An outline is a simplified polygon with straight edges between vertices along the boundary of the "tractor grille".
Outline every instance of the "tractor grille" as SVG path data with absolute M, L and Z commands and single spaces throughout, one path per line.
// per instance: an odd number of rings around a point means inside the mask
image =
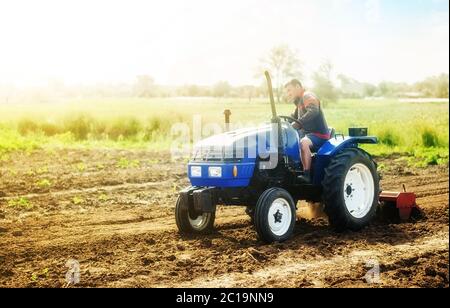
M 220 149 L 213 147 L 211 148 L 201 148 L 197 150 L 194 156 L 194 161 L 222 161 L 224 157 L 223 150 L 224 149 Z
M 225 150 L 223 148 L 213 147 L 203 147 L 195 150 L 193 158 L 194 163 L 195 162 L 237 162 L 241 161 L 241 158 L 236 158 L 236 151 L 233 151 L 233 154 L 229 153 L 226 154 Z

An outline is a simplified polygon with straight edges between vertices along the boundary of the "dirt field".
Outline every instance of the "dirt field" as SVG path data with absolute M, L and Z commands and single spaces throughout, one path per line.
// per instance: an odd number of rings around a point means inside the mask
M 402 183 L 418 194 L 418 201 L 427 218 L 414 223 L 391 225 L 379 222 L 358 233 L 336 234 L 329 229 L 325 218 L 306 219 L 309 208 L 301 207 L 294 238 L 283 244 L 265 245 L 256 240 L 256 235 L 243 208 L 218 208 L 216 223 L 217 232 L 211 236 L 181 237 L 177 232 L 173 213 L 178 190 L 188 185 L 184 163 L 169 163 L 169 155 L 138 151 L 96 150 L 61 150 L 57 151 L 38 151 L 28 156 L 24 154 L 12 155 L 8 161 L 0 162 L 0 287 L 65 287 L 66 262 L 72 258 L 80 262 L 81 276 L 78 286 L 85 287 L 449 287 L 449 193 L 448 166 L 433 166 L 426 169 L 409 169 L 405 162 L 395 157 L 377 160 L 390 168 L 383 172 L 382 188 L 386 190 L 399 190 Z M 365 278 L 367 271 L 379 263 L 380 274 L 378 283 L 368 284 Z

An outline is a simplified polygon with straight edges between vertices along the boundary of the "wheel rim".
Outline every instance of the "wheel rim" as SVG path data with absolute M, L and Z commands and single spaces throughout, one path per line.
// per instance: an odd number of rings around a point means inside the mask
M 268 216 L 269 227 L 272 233 L 278 236 L 282 236 L 288 231 L 291 224 L 292 216 L 291 208 L 288 201 L 282 198 L 280 198 L 273 201 L 269 209 Z
M 362 218 L 368 214 L 373 204 L 374 190 L 374 180 L 371 172 L 368 167 L 359 163 L 352 166 L 347 173 L 344 183 L 343 191 L 345 204 L 348 211 L 354 218 Z
M 205 213 L 201 215 L 200 215 L 195 218 L 194 219 L 189 216 L 189 222 L 192 228 L 196 230 L 202 230 L 207 223 L 208 219 L 208 215 L 209 214 Z

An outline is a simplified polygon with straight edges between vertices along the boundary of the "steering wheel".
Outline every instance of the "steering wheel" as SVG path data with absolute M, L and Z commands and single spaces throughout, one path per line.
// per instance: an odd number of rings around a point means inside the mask
M 281 119 L 287 120 L 286 121 L 291 123 L 294 122 L 300 125 L 301 128 L 302 124 L 296 119 L 292 117 L 288 116 L 279 116 L 280 120 Z

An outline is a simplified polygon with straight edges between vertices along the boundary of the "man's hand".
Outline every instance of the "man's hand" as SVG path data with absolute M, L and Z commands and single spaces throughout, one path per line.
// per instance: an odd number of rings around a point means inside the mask
M 293 128 L 298 130 L 302 128 L 299 123 L 295 122 L 293 122 L 292 125 Z M 296 108 L 294 112 L 294 113 L 291 114 L 291 117 L 295 119 L 298 119 L 298 108 Z
M 302 128 L 299 123 L 295 122 L 293 122 L 292 125 L 293 128 L 297 130 L 303 129 Z
M 291 117 L 295 119 L 298 119 L 298 108 L 297 108 L 293 111 L 295 112 L 291 114 Z

